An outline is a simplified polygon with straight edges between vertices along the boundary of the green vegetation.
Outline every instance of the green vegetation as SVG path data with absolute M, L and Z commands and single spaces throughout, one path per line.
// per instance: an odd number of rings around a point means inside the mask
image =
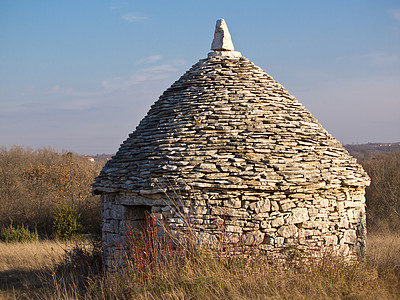
M 38 241 L 38 234 L 36 229 L 32 231 L 30 230 L 29 230 L 28 226 L 22 225 L 20 225 L 16 227 L 13 226 L 12 222 L 12 220 L 10 225 L 6 227 L 2 227 L 0 231 L 0 241 L 7 242 L 5 243 L 20 242 L 29 242 Z
M 53 226 L 58 237 L 62 240 L 69 240 L 74 239 L 78 237 L 82 230 L 82 226 L 79 220 L 80 215 L 75 208 L 69 206 L 64 203 L 62 203 L 55 211 L 53 218 Z

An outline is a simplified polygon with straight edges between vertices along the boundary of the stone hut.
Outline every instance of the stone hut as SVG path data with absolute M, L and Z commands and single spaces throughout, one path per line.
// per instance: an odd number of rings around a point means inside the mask
M 224 243 L 258 249 L 273 256 L 282 254 L 286 248 L 295 246 L 303 250 L 319 251 L 328 248 L 346 255 L 356 255 L 364 251 L 366 230 L 365 188 L 370 182 L 368 175 L 356 161 L 287 90 L 270 76 L 234 49 L 225 21 L 221 19 L 217 23 L 210 54 L 194 65 L 160 96 L 132 134 L 124 141 L 116 155 L 107 163 L 93 185 L 93 193 L 101 194 L 103 239 L 106 262 L 109 266 L 122 249 L 127 226 L 140 228 L 147 211 L 176 229 L 184 228 L 187 220 L 200 240 L 212 244 L 220 238 L 219 233 L 224 232 Z M 174 205 L 170 203 L 177 193 L 179 197 Z

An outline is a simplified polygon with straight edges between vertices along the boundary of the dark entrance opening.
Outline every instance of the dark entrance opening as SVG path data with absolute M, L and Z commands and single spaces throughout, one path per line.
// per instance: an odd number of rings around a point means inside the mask
M 151 206 L 139 205 L 135 205 L 133 206 L 125 206 L 125 230 L 130 231 L 143 231 L 146 226 L 146 223 L 149 219 L 151 211 Z

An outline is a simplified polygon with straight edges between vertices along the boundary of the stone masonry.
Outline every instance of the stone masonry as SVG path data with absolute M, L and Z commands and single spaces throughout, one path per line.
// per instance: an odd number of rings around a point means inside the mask
M 212 48 L 217 49 L 194 65 L 178 80 L 164 92 L 135 130 L 121 146 L 118 152 L 106 165 L 93 185 L 93 192 L 102 195 L 103 237 L 106 261 L 109 266 L 117 259 L 124 240 L 126 224 L 139 228 L 143 221 L 145 210 L 168 223 L 173 228 L 183 228 L 188 220 L 200 240 L 209 245 L 218 242 L 255 248 L 273 256 L 281 254 L 289 247 L 317 252 L 327 249 L 346 255 L 356 255 L 363 252 L 366 232 L 364 188 L 369 184 L 369 177 L 350 155 L 286 89 L 261 69 L 235 51 L 224 21 L 218 20 Z M 177 207 L 171 200 L 178 191 Z M 223 228 L 224 236 L 218 235 Z

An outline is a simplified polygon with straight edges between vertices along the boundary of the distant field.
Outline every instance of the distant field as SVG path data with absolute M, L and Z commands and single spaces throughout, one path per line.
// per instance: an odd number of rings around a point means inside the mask
M 348 144 L 343 146 L 351 153 L 349 154 L 351 154 L 357 158 L 363 158 L 366 156 L 372 156 L 378 154 L 382 154 L 390 152 L 400 152 L 400 142 L 396 142 L 394 143 L 379 143 L 357 144 Z

